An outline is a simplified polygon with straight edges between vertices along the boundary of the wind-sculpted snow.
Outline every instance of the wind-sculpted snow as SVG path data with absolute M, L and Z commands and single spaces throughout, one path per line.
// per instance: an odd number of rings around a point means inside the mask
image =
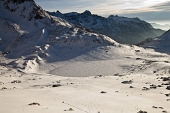
M 114 40 L 120 43 L 131 44 L 136 44 L 148 38 L 154 38 L 163 34 L 164 32 L 164 31 L 159 29 L 155 29 L 148 23 L 139 19 L 140 18 L 132 18 L 120 17 L 116 15 L 112 15 L 107 18 L 103 17 L 93 14 L 92 15 L 90 11 L 86 11 L 82 13 L 77 13 L 75 12 L 63 14 L 61 12 L 57 11 L 58 12 L 48 12 L 50 15 L 62 18 L 75 25 L 76 26 L 85 28 L 86 30 L 95 32 L 100 33 L 106 35 L 110 37 Z

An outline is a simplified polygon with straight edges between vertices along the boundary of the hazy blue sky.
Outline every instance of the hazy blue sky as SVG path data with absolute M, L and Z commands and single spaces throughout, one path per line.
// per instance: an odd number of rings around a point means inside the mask
M 164 24 L 169 23 L 170 25 L 170 0 L 35 0 L 36 2 L 46 10 L 50 11 L 54 11 L 58 10 L 63 13 L 72 12 L 84 12 L 85 10 L 89 10 L 94 14 L 96 14 L 101 15 L 106 17 L 109 15 L 121 15 L 131 17 L 138 17 L 144 20 L 151 22 L 164 23 Z

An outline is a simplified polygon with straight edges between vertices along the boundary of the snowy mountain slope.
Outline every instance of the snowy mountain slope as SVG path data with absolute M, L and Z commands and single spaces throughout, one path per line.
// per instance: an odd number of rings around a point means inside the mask
M 152 48 L 156 51 L 165 53 L 170 54 L 170 30 L 169 30 L 162 35 L 162 36 L 155 38 L 151 41 L 149 43 L 145 43 L 143 46 L 143 47 L 148 48 Z
M 129 18 L 116 16 L 112 15 L 107 18 L 103 17 L 93 14 L 92 15 L 90 11 L 86 11 L 82 13 L 77 13 L 75 12 L 63 14 L 61 12 L 57 11 L 58 12 L 48 12 L 50 15 L 62 18 L 77 26 L 86 28 L 87 30 L 97 32 L 106 35 L 110 37 L 116 41 L 120 43 L 131 44 L 136 44 L 148 38 L 153 38 L 161 35 L 165 32 L 162 30 L 153 28 L 150 24 L 137 18 Z
M 0 17 L 2 21 L 1 22 L 1 27 L 2 25 L 0 32 L 1 41 L 1 45 L 0 49 L 3 51 L 9 51 L 10 49 L 10 47 L 9 47 L 11 43 L 14 43 L 23 37 L 26 37 L 30 35 L 35 32 L 35 33 L 39 31 L 45 27 L 50 21 L 48 21 L 50 18 L 51 17 L 47 15 L 34 1 L 30 0 L 23 1 L 21 0 L 1 0 L 0 3 L 0 11 L 1 9 Z M 9 30 L 10 28 L 10 32 Z M 22 38 L 24 39 L 26 38 Z
M 1 46 L 1 51 L 10 51 L 17 48 L 18 49 L 25 47 L 26 48 L 29 46 L 39 45 L 39 46 L 47 43 L 54 44 L 59 43 L 57 44 L 64 45 L 73 45 L 77 44 L 81 46 L 86 46 L 91 43 L 106 44 L 112 44 L 116 43 L 116 42 L 105 36 L 96 34 L 95 33 L 91 33 L 79 28 L 77 28 L 73 26 L 64 20 L 59 18 L 53 18 L 50 16 L 39 6 L 32 0 L 27 0 L 23 2 L 22 0 L 4 0 L 0 1 L 0 11 L 1 9 L 0 18 L 1 19 L 0 24 L 2 27 L 0 28 Z
M 31 65 L 35 64 L 35 68 L 44 61 L 51 62 L 55 62 L 57 61 L 70 59 L 78 56 L 101 46 L 114 46 L 118 48 L 119 44 L 110 38 L 106 36 L 87 31 L 81 28 L 76 27 L 64 20 L 56 17 L 52 17 L 48 14 L 39 6 L 32 0 L 28 0 L 24 1 L 20 0 L 1 0 L 0 3 L 0 27 L 1 25 L 0 32 L 0 49 L 4 54 L 9 53 L 4 57 L 8 58 L 8 63 L 16 67 L 24 69 L 31 69 Z M 13 61 L 10 60 L 13 59 Z

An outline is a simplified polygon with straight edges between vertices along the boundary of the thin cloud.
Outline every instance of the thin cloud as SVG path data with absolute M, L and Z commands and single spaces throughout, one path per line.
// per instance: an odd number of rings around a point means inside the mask
M 145 9 L 137 10 L 131 9 L 127 9 L 127 12 L 120 14 L 121 15 L 127 16 L 130 17 L 138 17 L 144 20 L 151 22 L 156 22 L 165 23 L 163 24 L 168 23 L 169 25 L 170 21 L 170 1 L 169 1 L 167 2 L 166 2 L 158 4 L 148 7 Z
M 165 11 L 170 10 L 170 1 L 167 2 L 153 6 L 151 8 L 158 10 Z

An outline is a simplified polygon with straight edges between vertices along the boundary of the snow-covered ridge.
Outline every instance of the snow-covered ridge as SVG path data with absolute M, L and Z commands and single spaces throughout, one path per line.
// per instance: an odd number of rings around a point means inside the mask
M 170 43 L 170 30 L 169 30 L 162 35 L 162 36 L 155 38 L 151 41 L 147 43 L 148 42 L 144 42 L 143 45 L 143 47 L 147 48 L 151 48 L 155 50 L 156 51 L 165 53 L 170 54 L 170 45 L 169 47 Z
M 79 27 L 87 28 L 86 29 L 86 30 L 95 32 L 100 33 L 106 35 L 110 37 L 116 41 L 120 43 L 131 44 L 136 44 L 148 38 L 153 38 L 161 35 L 165 32 L 164 31 L 159 29 L 155 29 L 148 23 L 139 19 L 140 18 L 134 18 L 120 17 L 116 15 L 111 15 L 107 18 L 93 14 L 91 14 L 91 12 L 87 10 L 85 12 L 81 13 L 74 12 L 63 14 L 60 12 L 59 11 L 55 12 L 48 12 L 50 15 L 62 18 Z
M 33 1 L 31 0 L 24 0 L 26 1 L 18 0 L 3 0 L 1 1 L 0 2 L 0 11 L 1 9 L 0 17 L 8 20 L 19 25 L 20 29 L 27 32 L 35 32 L 35 31 L 43 28 L 46 24 L 50 24 L 50 16 L 38 5 Z
M 37 55 L 43 57 L 47 57 L 53 54 L 51 51 L 52 49 L 54 53 L 59 48 L 65 47 L 66 48 L 74 47 L 77 48 L 85 48 L 96 47 L 104 45 L 118 45 L 118 43 L 106 36 L 88 31 L 82 28 L 78 28 L 66 21 L 60 18 L 54 17 L 52 17 L 47 13 L 38 5 L 32 0 L 24 0 L 26 1 L 18 0 L 3 0 L 1 1 L 0 2 L 0 11 L 1 9 L 0 18 L 0 27 L 1 25 L 0 32 L 0 51 L 8 51 L 12 52 L 8 56 L 11 58 L 17 58 L 22 56 L 33 55 Z

